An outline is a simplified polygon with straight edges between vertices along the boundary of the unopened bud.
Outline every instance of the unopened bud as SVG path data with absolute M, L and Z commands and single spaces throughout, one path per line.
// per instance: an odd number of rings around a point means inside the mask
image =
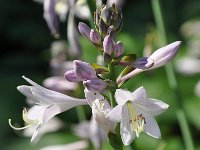
M 123 54 L 124 50 L 124 46 L 121 41 L 119 41 L 115 44 L 114 49 L 114 57 L 117 58 L 119 57 Z
M 104 52 L 108 54 L 108 55 L 112 55 L 114 48 L 114 43 L 115 45 L 113 38 L 109 35 L 107 35 L 104 39 L 103 44 Z
M 68 81 L 73 82 L 79 82 L 80 81 L 77 77 L 74 70 L 71 70 L 67 71 L 64 75 L 64 76 Z
M 117 9 L 116 5 L 114 4 L 113 3 L 112 7 L 107 7 L 106 5 L 102 5 L 102 7 L 97 9 L 95 12 L 94 19 L 96 28 L 102 38 L 106 36 L 107 29 L 111 26 L 113 26 L 113 30 L 114 32 L 119 31 L 121 30 L 123 22 L 122 15 L 121 11 Z
M 91 29 L 84 23 L 83 22 L 79 22 L 78 28 L 80 33 L 85 37 L 90 40 L 90 33 Z
M 107 83 L 100 79 L 96 78 L 97 79 L 88 80 L 83 82 L 84 85 L 89 91 L 94 92 L 100 92 L 106 88 L 107 87 Z
M 102 43 L 101 42 L 101 38 L 99 34 L 93 29 L 91 29 L 90 34 L 90 39 L 93 43 L 98 44 Z
M 78 79 L 83 80 L 90 80 L 96 78 L 96 72 L 93 67 L 89 64 L 85 62 L 78 60 L 74 60 L 74 65 L 75 73 Z
M 106 4 L 103 8 L 102 6 L 101 13 L 101 15 L 100 13 L 102 20 L 103 18 L 104 24 L 105 22 L 107 26 L 110 26 L 111 22 L 112 17 L 111 19 L 112 13 L 111 9 L 107 8 Z

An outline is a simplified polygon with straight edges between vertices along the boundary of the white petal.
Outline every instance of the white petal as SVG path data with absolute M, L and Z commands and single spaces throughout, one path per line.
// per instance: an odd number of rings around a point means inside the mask
M 70 103 L 66 102 L 68 103 L 56 104 L 48 106 L 44 113 L 43 118 L 43 123 L 45 123 L 50 119 L 56 115 L 68 110 L 76 106 L 80 105 L 80 103 L 78 103 L 70 102 L 72 103 L 68 102 Z
M 111 120 L 115 122 L 120 122 L 122 118 L 122 107 L 124 106 L 118 105 L 116 106 L 112 109 L 111 110 L 106 117 L 107 117 Z
M 116 102 L 120 105 L 124 105 L 124 103 L 125 103 L 129 100 L 131 100 L 132 96 L 131 92 L 125 90 L 117 89 L 115 93 L 115 98 Z
M 41 129 L 41 124 L 38 124 L 34 132 L 33 133 L 31 140 L 31 142 L 36 143 L 40 137 L 39 133 L 40 127 Z
M 144 131 L 149 135 L 155 138 L 160 138 L 161 136 L 160 130 L 158 125 L 156 121 L 153 117 L 145 115 L 144 117 L 145 117 L 146 124 L 144 124 Z
M 40 89 L 45 89 L 45 88 L 36 83 L 28 78 L 24 76 L 21 77 L 23 78 L 32 85 Z
M 142 87 L 141 87 L 137 89 L 132 93 L 132 97 L 131 101 L 141 103 L 145 103 L 147 98 L 146 90 Z
M 128 110 L 126 106 L 125 105 L 122 109 L 122 117 L 123 115 L 122 120 L 120 126 L 120 133 L 122 141 L 125 146 L 130 145 L 133 140 L 134 140 L 135 136 L 135 135 L 131 130 L 129 122 L 130 122 Z
M 96 99 L 96 95 L 92 92 L 88 91 L 90 90 L 85 89 L 84 92 L 85 92 L 85 96 L 87 100 L 89 105 L 91 106 L 89 107 L 92 107 L 93 101 L 97 100 Z
M 39 103 L 39 101 L 33 97 L 32 90 L 31 91 L 32 86 L 20 85 L 22 86 L 18 86 L 17 89 L 19 91 L 28 98 L 29 101 L 33 103 Z
M 70 103 L 79 103 L 79 105 L 86 105 L 87 103 L 88 102 L 84 99 L 81 99 L 75 98 L 65 95 L 61 93 L 56 92 L 51 90 L 43 89 L 37 89 L 39 88 L 32 87 L 32 91 L 34 98 L 39 100 L 41 104 L 53 104 Z
M 89 128 L 90 126 L 90 131 L 89 133 L 90 139 L 96 150 L 101 150 L 102 148 L 101 149 L 102 145 L 102 139 L 100 131 L 101 131 L 98 125 L 98 122 L 94 118 L 93 116 L 90 122 L 90 124 Z
M 28 110 L 28 116 L 27 117 L 31 120 L 36 120 L 40 122 L 42 121 L 43 115 L 47 107 L 48 106 L 42 106 L 36 105 L 34 106 Z
M 153 116 L 159 115 L 160 114 L 165 111 L 166 111 L 166 110 L 169 106 L 169 105 L 159 100 L 148 98 L 146 101 L 146 103 L 141 103 L 137 102 L 139 103 L 134 103 L 134 105 L 148 114 L 152 115 Z

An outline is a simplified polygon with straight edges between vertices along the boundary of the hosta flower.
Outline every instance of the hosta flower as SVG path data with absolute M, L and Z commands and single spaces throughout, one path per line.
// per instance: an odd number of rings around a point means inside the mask
M 168 45 L 157 50 L 151 55 L 147 58 L 146 59 L 146 63 L 142 65 L 144 66 L 138 65 L 141 67 L 135 69 L 131 72 L 124 76 L 119 79 L 118 80 L 117 82 L 119 83 L 131 78 L 132 77 L 135 75 L 144 71 L 153 69 L 164 66 L 166 64 L 172 60 L 176 55 L 178 51 L 178 49 L 181 43 L 179 40 Z M 143 62 L 144 62 L 144 59 L 139 59 Z M 140 64 L 140 62 L 137 62 L 137 64 Z M 135 67 L 135 64 L 133 64 L 133 67 Z
M 24 79 L 32 85 L 33 86 L 28 86 L 24 85 L 18 86 L 17 89 L 28 98 L 28 100 L 32 102 L 35 105 L 29 109 L 24 108 L 22 116 L 25 123 L 25 127 L 20 128 L 14 127 L 11 123 L 11 119 L 9 119 L 9 123 L 12 128 L 18 130 L 20 130 L 25 129 L 30 127 L 35 128 L 31 141 L 35 140 L 41 127 L 46 123 L 53 117 L 58 114 L 70 109 L 73 107 L 80 105 L 86 105 L 88 104 L 86 100 L 84 99 L 79 99 L 68 96 L 51 90 L 49 90 L 41 86 L 29 79 L 23 76 Z
M 92 109 L 92 113 L 94 118 L 97 122 L 99 126 L 105 130 L 106 132 L 110 132 L 109 131 L 114 133 L 115 127 L 115 123 L 105 116 L 110 112 L 112 108 L 106 99 L 99 93 L 95 93 L 91 92 L 86 89 L 85 90 L 85 96 L 88 102 L 88 103 Z
M 149 135 L 155 138 L 159 138 L 161 135 L 159 127 L 154 117 L 155 116 L 163 112 L 168 108 L 167 104 L 161 101 L 154 99 L 148 98 L 145 90 L 142 86 L 132 93 L 128 91 L 119 89 L 116 90 L 115 96 L 116 102 L 119 104 L 113 108 L 109 113 L 107 116 L 110 119 L 116 122 L 121 122 L 120 126 L 120 130 L 121 138 L 124 144 L 124 145 L 128 145 L 133 141 L 135 137 L 139 137 L 140 132 L 144 131 L 145 132 Z

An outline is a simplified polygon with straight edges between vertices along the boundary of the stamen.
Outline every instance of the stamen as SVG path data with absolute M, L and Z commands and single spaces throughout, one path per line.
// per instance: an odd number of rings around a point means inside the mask
M 32 127 L 32 124 L 26 125 L 28 126 L 20 127 L 14 127 L 11 122 L 11 119 L 9 119 L 8 122 L 11 128 L 12 128 L 16 130 L 22 130 L 30 127 L 31 125 Z
M 135 110 L 134 106 L 133 106 L 131 101 L 127 101 L 127 107 L 129 112 L 129 116 L 130 120 L 129 121 L 132 133 L 133 132 L 135 132 L 137 137 L 139 137 L 140 132 L 144 130 L 143 129 L 144 124 L 146 124 L 145 118 L 144 118 L 142 114 L 141 114 L 137 116 L 136 110 Z

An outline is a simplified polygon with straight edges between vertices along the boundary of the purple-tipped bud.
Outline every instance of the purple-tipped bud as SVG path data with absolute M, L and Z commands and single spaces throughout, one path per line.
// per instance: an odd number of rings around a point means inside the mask
M 112 55 L 114 48 L 114 43 L 115 45 L 113 38 L 109 35 L 107 35 L 104 39 L 103 44 L 104 52 L 108 54 L 108 55 Z
M 91 65 L 85 62 L 78 60 L 74 60 L 74 66 L 76 77 L 81 80 L 89 80 L 93 79 L 97 77 L 96 75 L 96 71 L 94 69 Z
M 119 41 L 115 44 L 114 49 L 114 57 L 117 58 L 119 57 L 123 54 L 124 50 L 124 46 L 121 41 Z
M 178 49 L 181 43 L 181 41 L 176 41 L 155 51 L 147 60 L 147 64 L 145 64 L 145 68 L 143 69 L 137 68 L 117 80 L 117 83 L 120 83 L 125 81 L 129 79 L 137 74 L 142 72 L 146 70 L 149 70 L 157 68 L 163 66 L 172 60 L 176 55 L 178 51 Z
M 77 82 L 82 81 L 78 78 L 77 77 L 74 70 L 71 70 L 67 71 L 64 75 L 64 76 L 68 81 L 73 82 Z
M 133 62 L 132 65 L 134 68 L 143 69 L 147 69 L 153 66 L 154 64 L 152 60 L 151 62 L 147 60 L 149 59 L 146 57 L 142 57 L 144 58 L 140 58 Z
M 84 85 L 89 91 L 94 92 L 100 92 L 106 88 L 107 87 L 107 83 L 100 79 L 96 78 L 97 79 L 88 80 L 83 82 Z
M 90 39 L 92 42 L 96 44 L 100 44 L 101 42 L 101 38 L 99 34 L 98 35 L 98 31 L 97 33 L 94 29 L 91 29 L 90 34 Z
M 90 33 L 91 29 L 84 23 L 83 22 L 79 22 L 78 28 L 80 33 L 89 40 L 90 40 Z

